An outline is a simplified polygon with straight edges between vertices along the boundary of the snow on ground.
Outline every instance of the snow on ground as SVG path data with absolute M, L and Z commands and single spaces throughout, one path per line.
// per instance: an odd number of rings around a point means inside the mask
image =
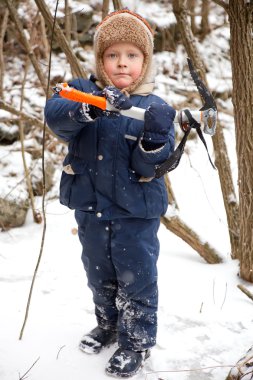
M 229 370 L 253 343 L 252 328 L 252 302 L 236 286 L 243 282 L 238 276 L 238 262 L 231 260 L 229 239 L 225 214 L 217 171 L 212 170 L 202 143 L 190 140 L 185 148 L 189 155 L 184 155 L 179 167 L 169 175 L 180 208 L 179 215 L 190 226 L 222 256 L 223 264 L 209 265 L 186 244 L 161 225 L 159 232 L 161 251 L 158 264 L 159 274 L 159 320 L 157 344 L 142 371 L 135 379 L 156 380 L 224 380 Z M 0 233 L 0 301 L 1 305 L 0 342 L 0 380 L 30 379 L 35 380 L 60 380 L 108 379 L 104 372 L 107 361 L 116 349 L 115 345 L 94 356 L 85 354 L 78 350 L 78 343 L 81 336 L 95 326 L 91 293 L 87 287 L 85 274 L 81 262 L 81 247 L 73 229 L 76 225 L 72 211 L 60 205 L 57 198 L 50 198 L 46 207 L 47 223 L 45 245 L 32 297 L 31 306 L 23 338 L 18 340 L 24 317 L 26 304 L 33 274 L 39 253 L 43 226 L 32 223 L 32 213 L 28 214 L 25 226 Z M 174 105 L 186 99 L 174 90 L 180 88 L 195 89 L 186 67 L 185 51 L 179 46 L 176 53 L 166 52 L 157 54 L 158 71 L 156 92 Z M 230 63 L 227 59 L 228 43 L 227 28 L 218 28 L 199 46 L 209 68 L 208 79 L 212 89 L 231 89 Z M 232 170 L 235 186 L 237 179 L 233 118 L 223 112 L 219 117 L 225 126 L 224 131 L 228 144 Z M 53 75 L 61 74 L 68 78 L 69 72 L 66 65 L 59 65 L 59 58 L 53 57 Z M 128 6 L 144 16 L 151 10 L 143 2 L 133 5 L 131 0 Z M 17 94 L 11 85 L 13 78 L 5 79 L 11 98 L 6 100 L 12 102 Z M 166 16 L 152 3 L 155 20 L 164 22 Z M 42 97 L 36 94 L 32 97 L 35 104 L 41 106 Z M 222 102 L 223 109 L 231 111 L 231 100 Z M 25 109 L 32 114 L 35 107 L 26 101 Z M 13 61 L 19 78 L 20 72 L 17 61 Z M 207 135 L 208 146 L 212 155 L 212 145 Z M 246 283 L 247 288 L 253 292 L 253 285 Z M 60 179 L 56 178 L 55 192 Z M 42 199 L 37 199 L 40 208 Z
M 230 260 L 230 249 L 220 194 L 212 186 L 214 171 L 203 159 L 204 151 L 199 150 L 195 153 L 199 157 L 194 170 L 185 157 L 171 179 L 180 205 L 180 215 L 205 239 L 217 249 L 224 260 L 223 264 L 209 265 L 191 248 L 161 225 L 159 236 L 161 244 L 161 252 L 158 265 L 159 271 L 159 323 L 157 344 L 140 374 L 136 375 L 135 379 L 223 380 L 228 372 L 229 366 L 234 365 L 252 344 L 252 301 L 239 291 L 236 285 L 243 282 L 238 277 L 238 262 Z M 77 235 L 73 234 L 76 225 L 72 211 L 60 205 L 57 199 L 47 202 L 47 226 L 44 250 L 34 289 L 29 316 L 22 340 L 18 338 L 23 321 L 28 294 L 41 243 L 42 225 L 35 225 L 29 212 L 25 226 L 0 233 L 0 289 L 1 311 L 0 340 L 0 380 L 18 380 L 35 363 L 27 375 L 28 379 L 41 380 L 69 379 L 81 380 L 90 378 L 102 380 L 108 378 L 104 373 L 104 367 L 116 348 L 116 344 L 95 356 L 85 354 L 78 350 L 78 343 L 83 333 L 89 331 L 95 324 L 91 294 L 86 284 L 86 279 L 80 258 L 81 250 Z M 204 179 L 204 187 L 214 193 L 208 203 L 200 178 Z M 247 284 L 248 289 L 252 291 L 253 285 Z M 197 369 L 210 367 L 201 371 Z M 195 169 L 201 173 L 196 175 Z

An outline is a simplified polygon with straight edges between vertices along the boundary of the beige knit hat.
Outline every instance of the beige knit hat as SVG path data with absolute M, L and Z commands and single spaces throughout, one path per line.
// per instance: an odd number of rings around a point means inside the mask
M 154 43 L 153 42 L 153 32 L 148 22 L 139 15 L 126 9 L 113 12 L 106 16 L 97 27 L 94 38 L 94 47 L 96 71 L 97 78 L 103 87 L 110 85 L 113 85 L 106 73 L 104 69 L 103 60 L 103 54 L 106 49 L 114 43 L 123 42 L 127 42 L 132 43 L 138 47 L 144 54 L 144 60 L 141 75 L 137 80 L 128 87 L 122 90 L 132 93 L 141 85 L 149 82 L 152 69 L 152 59 Z

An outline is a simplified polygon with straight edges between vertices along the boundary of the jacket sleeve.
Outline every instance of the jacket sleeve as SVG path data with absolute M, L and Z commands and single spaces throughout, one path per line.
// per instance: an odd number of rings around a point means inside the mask
M 134 171 L 140 175 L 147 178 L 155 176 L 155 172 L 156 166 L 162 163 L 171 155 L 174 150 L 174 129 L 169 136 L 169 140 L 166 144 L 159 148 L 155 150 L 149 151 L 145 151 L 142 145 L 140 140 L 138 145 L 133 152 L 131 166 Z
M 83 111 L 82 103 L 80 103 L 68 100 L 61 97 L 57 94 L 55 94 L 46 102 L 45 111 L 45 119 L 50 129 L 59 137 L 63 140 L 68 142 L 74 138 L 81 130 L 88 123 L 94 122 L 88 120 Z M 84 91 L 81 80 L 77 79 L 69 84 L 79 90 Z M 88 93 L 88 89 L 86 90 Z
M 134 171 L 140 175 L 144 177 L 155 177 L 155 172 L 156 166 L 162 163 L 173 153 L 175 145 L 175 135 L 174 124 L 172 120 L 168 120 L 168 140 L 165 144 L 161 145 L 157 145 L 158 147 L 151 150 L 145 150 L 144 147 L 145 144 L 142 144 L 142 136 L 140 139 L 136 147 L 133 152 L 131 162 L 131 166 Z M 163 99 L 156 97 L 155 101 L 160 103 L 164 103 Z

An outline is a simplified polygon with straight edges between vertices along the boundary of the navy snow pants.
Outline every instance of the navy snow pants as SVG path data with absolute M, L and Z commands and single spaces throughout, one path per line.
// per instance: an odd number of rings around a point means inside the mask
M 119 346 L 125 349 L 138 351 L 152 347 L 156 344 L 158 295 L 157 284 L 157 269 L 156 265 L 159 252 L 159 244 L 157 233 L 160 222 L 160 218 L 150 219 L 124 218 L 110 221 L 100 220 L 97 216 L 78 211 L 75 214 L 78 225 L 79 238 L 83 248 L 82 259 L 88 280 L 88 285 L 92 291 L 98 325 L 105 329 L 117 330 Z

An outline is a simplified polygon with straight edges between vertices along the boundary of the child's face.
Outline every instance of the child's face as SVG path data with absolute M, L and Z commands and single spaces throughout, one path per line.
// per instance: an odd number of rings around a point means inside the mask
M 103 55 L 103 59 L 104 69 L 106 73 L 116 88 L 122 89 L 129 86 L 138 79 L 142 71 L 142 67 L 144 59 L 144 56 L 142 52 L 138 47 L 131 43 L 120 42 L 112 45 L 106 49 Z

